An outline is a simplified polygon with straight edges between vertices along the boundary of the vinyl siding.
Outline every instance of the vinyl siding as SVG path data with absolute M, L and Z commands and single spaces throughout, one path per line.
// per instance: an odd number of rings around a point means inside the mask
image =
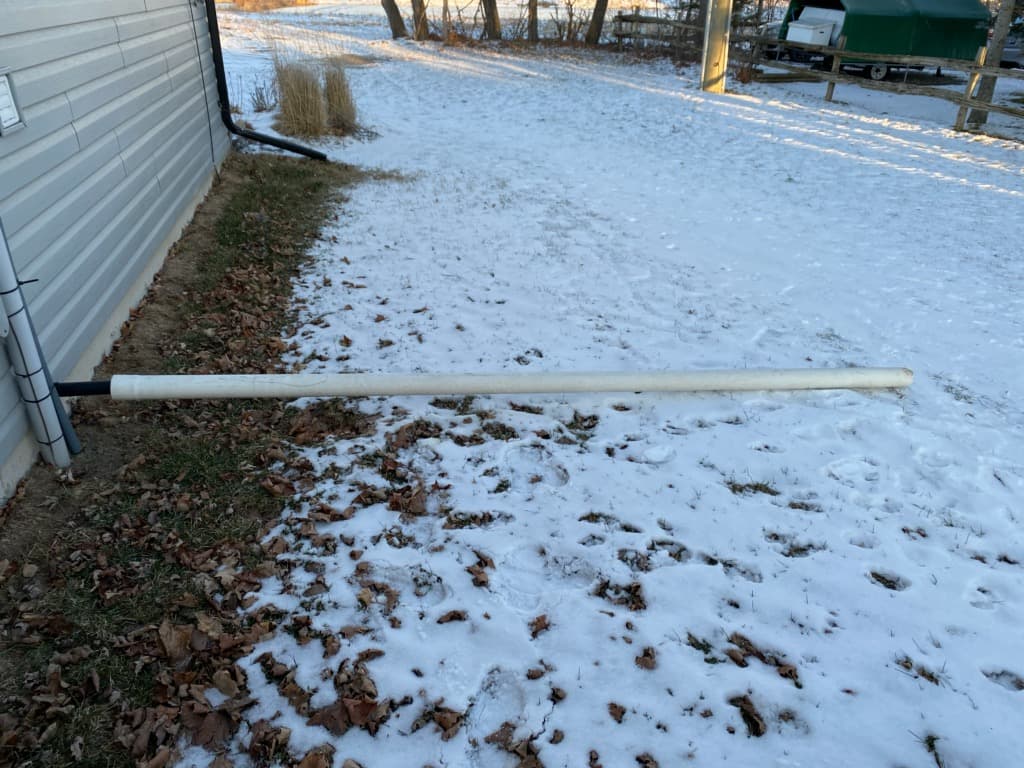
M 7 0 L 0 21 L 0 68 L 8 67 L 26 128 L 0 138 L 0 214 L 20 278 L 36 281 L 23 286 L 45 354 L 56 379 L 64 378 L 76 365 L 98 363 L 81 358 L 166 242 L 230 149 L 229 135 L 221 124 L 204 5 L 177 0 Z M 28 425 L 5 355 L 0 352 L 0 465 L 25 435 Z

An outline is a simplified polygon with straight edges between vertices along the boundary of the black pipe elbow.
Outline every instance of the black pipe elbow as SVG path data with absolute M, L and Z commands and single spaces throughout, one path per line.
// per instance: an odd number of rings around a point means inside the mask
M 229 132 L 247 139 L 279 148 L 314 159 L 324 161 L 328 159 L 325 153 L 300 144 L 239 127 L 234 122 L 230 109 L 230 103 L 215 5 L 215 0 L 205 0 L 207 20 L 211 41 L 211 51 L 215 69 L 219 104 L 222 121 Z

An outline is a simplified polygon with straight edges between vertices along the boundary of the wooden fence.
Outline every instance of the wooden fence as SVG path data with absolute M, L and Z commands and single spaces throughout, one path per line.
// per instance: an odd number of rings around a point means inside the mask
M 826 99 L 831 101 L 836 84 L 843 83 L 871 89 L 924 96 L 946 100 L 959 107 L 955 123 L 957 130 L 964 130 L 968 111 L 972 109 L 1002 114 L 1017 118 L 1024 118 L 1024 109 L 979 100 L 976 93 L 981 78 L 987 76 L 1024 80 L 1024 70 L 987 66 L 985 62 L 986 48 L 980 48 L 974 61 L 931 57 L 869 53 L 846 50 L 843 40 L 835 47 L 800 44 L 787 41 L 777 41 L 782 47 L 801 50 L 812 56 L 820 56 L 829 66 L 822 69 L 796 65 L 775 60 L 767 61 L 756 52 L 765 42 L 763 38 L 747 38 L 750 47 L 745 56 L 764 65 L 827 82 Z M 966 87 L 961 91 L 891 79 L 875 81 L 865 77 L 847 74 L 842 71 L 843 62 L 858 66 L 875 63 L 903 68 L 907 70 L 929 68 L 961 71 L 967 75 Z
M 699 50 L 703 44 L 704 29 L 702 25 L 679 20 L 641 14 L 637 12 L 629 14 L 618 13 L 612 20 L 611 36 L 615 38 L 621 48 L 627 42 L 644 45 L 650 43 L 667 47 L 676 51 L 686 51 Z
M 958 110 L 954 125 L 957 130 L 965 130 L 968 111 L 974 109 L 1024 119 L 1024 109 L 984 101 L 977 98 L 977 86 L 984 75 L 1000 78 L 1024 79 L 1024 70 L 986 66 L 985 61 L 985 48 L 980 49 L 974 61 L 929 57 L 869 53 L 845 50 L 845 40 L 835 47 L 804 44 L 753 35 L 748 27 L 734 30 L 731 36 L 730 60 L 734 69 L 744 78 L 771 80 L 762 71 L 762 67 L 778 68 L 799 78 L 827 82 L 825 98 L 831 102 L 836 84 L 844 84 L 896 93 L 904 93 L 942 99 L 957 105 Z M 703 29 L 700 25 L 638 13 L 620 14 L 613 17 L 611 35 L 620 43 L 660 44 L 681 53 L 692 52 L 702 44 Z M 960 91 L 935 86 L 907 82 L 892 78 L 877 81 L 843 72 L 844 63 L 854 66 L 876 63 L 910 69 L 934 68 L 964 72 L 967 76 L 966 87 Z M 770 46 L 801 51 L 809 57 L 820 58 L 827 66 L 817 68 L 765 58 L 763 52 Z

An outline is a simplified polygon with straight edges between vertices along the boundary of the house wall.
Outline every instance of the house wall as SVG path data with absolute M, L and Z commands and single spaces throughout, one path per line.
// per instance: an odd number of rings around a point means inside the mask
M 204 3 L 196 0 L 4 0 L 0 9 L 0 72 L 7 68 L 26 127 L 0 137 L 0 215 L 20 279 L 31 282 L 23 287 L 47 361 L 56 380 L 87 378 L 116 336 L 131 307 L 141 299 L 150 279 L 211 183 L 217 167 L 229 151 L 230 139 L 220 120 Z M 10 494 L 13 482 L 34 458 L 35 444 L 27 441 L 29 426 L 5 355 L 0 352 L 0 497 Z

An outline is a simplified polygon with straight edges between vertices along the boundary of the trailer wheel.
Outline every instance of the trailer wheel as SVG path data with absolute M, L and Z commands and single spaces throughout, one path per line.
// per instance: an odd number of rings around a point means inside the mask
M 875 64 L 866 68 L 866 73 L 871 80 L 876 81 L 881 81 L 886 79 L 890 71 L 890 67 L 885 64 Z

